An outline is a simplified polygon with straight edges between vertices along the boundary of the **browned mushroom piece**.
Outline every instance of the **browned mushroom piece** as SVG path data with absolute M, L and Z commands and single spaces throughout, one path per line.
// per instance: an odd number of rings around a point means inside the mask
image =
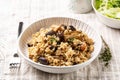
M 78 35 L 82 32 L 76 31 L 71 31 L 73 32 L 68 35 L 63 35 L 65 36 L 65 40 L 69 39 L 70 38 L 74 38 L 79 39 L 80 37 L 80 35 Z
M 42 57 L 39 57 L 39 61 L 41 64 L 48 65 L 49 63 L 46 58 Z
M 75 31 L 76 31 L 76 28 L 74 26 L 70 25 L 69 28 L 70 30 Z
M 56 36 L 59 37 L 60 41 L 60 42 L 64 41 L 64 34 L 62 33 L 57 33 Z
M 56 33 L 56 32 L 52 30 L 48 32 L 45 34 L 45 36 L 50 35 L 55 35 Z
M 34 44 L 27 43 L 28 48 L 29 47 L 32 47 L 33 45 Z

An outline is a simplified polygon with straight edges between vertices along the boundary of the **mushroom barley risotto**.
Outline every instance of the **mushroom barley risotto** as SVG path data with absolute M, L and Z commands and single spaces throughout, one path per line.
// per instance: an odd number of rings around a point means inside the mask
M 46 28 L 41 28 L 39 32 L 36 32 L 36 33 L 32 35 L 32 39 L 29 41 L 27 45 L 28 47 L 29 58 L 38 63 L 45 64 L 43 65 L 60 66 L 69 66 L 78 64 L 82 63 L 86 61 L 91 58 L 91 53 L 93 52 L 94 48 L 94 44 L 93 40 L 86 35 L 86 34 L 79 30 L 75 30 L 77 29 L 73 26 L 71 25 L 68 26 L 63 24 L 61 25 L 53 25 L 49 27 L 51 28 L 44 29 Z

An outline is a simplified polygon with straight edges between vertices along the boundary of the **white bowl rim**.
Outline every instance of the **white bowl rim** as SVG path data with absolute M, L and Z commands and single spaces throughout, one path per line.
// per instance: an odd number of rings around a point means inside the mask
M 100 14 L 102 16 L 106 18 L 111 20 L 118 21 L 120 22 L 120 20 L 118 19 L 112 18 L 104 15 L 97 10 L 94 5 L 95 1 L 96 0 L 92 0 L 92 6 L 95 11 L 96 12 Z
M 32 27 L 33 26 L 30 26 L 42 20 L 50 19 L 54 18 L 52 19 L 57 18 L 65 18 L 79 21 L 85 24 L 87 23 L 82 22 L 82 21 L 75 18 L 67 17 L 47 17 L 49 18 L 44 18 L 36 21 L 27 27 L 21 34 L 18 39 L 17 44 L 17 49 L 21 57 L 22 57 L 26 60 L 36 65 L 48 68 L 60 69 L 61 68 L 73 68 L 78 67 L 82 65 L 87 65 L 85 64 L 90 62 L 91 63 L 94 59 L 95 61 L 95 57 L 96 59 L 99 54 L 101 50 L 102 46 L 102 41 L 100 36 L 97 31 L 87 24 L 93 31 L 95 31 L 98 36 L 98 37 L 100 41 L 100 48 L 97 55 L 95 56 L 94 56 L 88 60 L 82 63 L 70 66 L 53 66 L 45 65 L 38 63 L 35 62 L 31 60 L 27 57 L 24 55 L 23 54 L 20 49 L 19 45 L 20 43 L 19 42 L 22 36 L 26 31 L 28 28 Z

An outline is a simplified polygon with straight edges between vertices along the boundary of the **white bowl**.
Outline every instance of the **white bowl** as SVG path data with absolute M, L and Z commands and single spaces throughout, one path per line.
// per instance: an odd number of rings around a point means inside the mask
M 97 0 L 92 0 L 92 6 L 98 18 L 101 22 L 109 27 L 113 28 L 120 29 L 120 20 L 108 17 L 97 11 L 95 7 L 95 1 Z
M 20 56 L 24 58 L 30 65 L 38 69 L 46 72 L 55 73 L 67 73 L 75 71 L 88 65 L 96 58 L 101 50 L 102 44 L 100 36 L 97 32 L 88 25 L 78 20 L 70 18 L 58 17 L 52 17 L 54 18 L 49 18 L 43 19 L 34 23 L 27 28 L 21 35 L 19 38 L 18 43 L 18 49 Z M 91 55 L 91 58 L 87 61 L 83 63 L 71 66 L 50 66 L 37 63 L 28 58 L 27 45 L 27 43 L 30 39 L 32 34 L 40 30 L 41 27 L 45 27 L 46 28 L 50 26 L 51 25 L 53 24 L 57 24 L 57 25 L 61 24 L 70 25 L 76 26 L 76 28 L 82 30 L 84 32 L 90 37 L 94 40 L 95 44 L 94 43 L 94 48 L 95 48 Z

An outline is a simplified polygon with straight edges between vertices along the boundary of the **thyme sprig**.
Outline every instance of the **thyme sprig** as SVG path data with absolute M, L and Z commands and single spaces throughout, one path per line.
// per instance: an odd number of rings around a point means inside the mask
M 101 35 L 101 38 L 103 42 L 105 47 L 104 50 L 100 55 L 99 59 L 103 61 L 105 64 L 103 64 L 107 67 L 109 65 L 109 61 L 110 61 L 112 57 L 110 49 L 108 45 L 105 41 Z

